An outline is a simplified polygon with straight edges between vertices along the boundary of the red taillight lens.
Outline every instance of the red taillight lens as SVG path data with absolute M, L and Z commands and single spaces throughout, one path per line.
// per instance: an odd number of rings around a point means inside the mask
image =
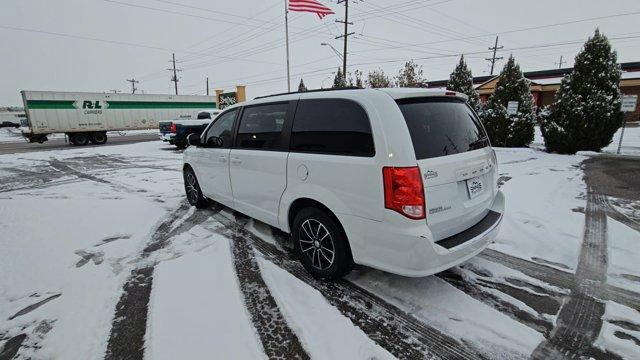
M 424 219 L 426 215 L 425 212 L 425 199 L 423 185 L 419 167 L 384 167 L 383 170 L 384 195 L 385 199 L 385 208 L 396 211 L 403 215 L 412 219 Z
M 169 129 L 171 133 L 176 133 L 177 131 L 177 127 L 175 123 L 173 123 L 170 125 L 170 129 Z

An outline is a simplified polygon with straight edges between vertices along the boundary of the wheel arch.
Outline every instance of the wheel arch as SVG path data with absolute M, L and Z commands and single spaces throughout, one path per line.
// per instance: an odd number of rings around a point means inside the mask
M 341 222 L 332 210 L 322 203 L 316 200 L 310 198 L 302 197 L 304 198 L 299 198 L 293 201 L 289 207 L 287 215 L 287 227 L 290 233 L 294 233 L 292 232 L 291 227 L 294 221 L 296 215 L 302 210 L 306 208 L 311 207 L 316 208 L 324 212 L 336 223 L 338 228 L 341 232 L 342 236 L 346 239 L 347 245 L 348 254 L 351 259 L 353 258 L 350 241 L 343 226 Z

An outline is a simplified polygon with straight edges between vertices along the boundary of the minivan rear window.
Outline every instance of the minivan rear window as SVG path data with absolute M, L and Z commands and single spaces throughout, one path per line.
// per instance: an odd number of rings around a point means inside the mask
M 439 157 L 476 150 L 490 145 L 484 129 L 478 118 L 465 102 L 459 99 L 430 97 L 431 98 L 413 98 L 396 100 L 398 105 L 404 117 L 407 124 L 417 160 Z

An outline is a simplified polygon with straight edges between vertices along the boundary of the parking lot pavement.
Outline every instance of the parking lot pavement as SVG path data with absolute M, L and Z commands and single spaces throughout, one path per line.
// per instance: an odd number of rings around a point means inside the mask
M 0 358 L 103 358 L 116 359 L 206 357 L 219 350 L 228 358 L 292 357 L 305 358 L 633 358 L 640 350 L 640 267 L 635 260 L 640 187 L 633 175 L 620 178 L 619 174 L 640 174 L 640 162 L 620 159 L 557 156 L 530 150 L 497 149 L 502 188 L 508 198 L 502 234 L 488 250 L 460 266 L 429 277 L 412 279 L 360 267 L 342 281 L 323 282 L 310 277 L 298 262 L 286 234 L 220 206 L 197 211 L 184 201 L 181 173 L 181 154 L 154 141 L 120 146 L 82 148 L 0 156 L 0 222 L 3 271 L 0 275 Z
M 54 138 L 42 144 L 34 143 L 30 143 L 26 141 L 18 141 L 4 142 L 0 141 L 0 155 L 9 154 L 58 150 L 77 149 L 62 138 Z M 154 133 L 152 134 L 134 134 L 123 136 L 111 136 L 106 144 L 102 145 L 94 145 L 90 144 L 85 146 L 86 148 L 107 146 L 131 144 L 139 142 L 152 141 L 158 141 L 158 136 Z

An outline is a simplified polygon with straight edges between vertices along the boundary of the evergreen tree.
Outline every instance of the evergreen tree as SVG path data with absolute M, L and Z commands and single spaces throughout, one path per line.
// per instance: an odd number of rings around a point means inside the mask
M 563 78 L 560 87 L 556 93 L 554 103 L 550 106 L 548 114 L 541 119 L 541 127 L 547 151 L 572 154 L 582 150 L 599 151 L 611 142 L 614 134 L 620 126 L 623 115 L 620 110 L 621 102 L 619 87 L 621 71 L 617 61 L 617 53 L 613 51 L 607 38 L 596 29 L 595 34 L 587 40 L 582 50 L 576 57 L 572 72 Z
M 363 86 L 362 73 L 363 75 L 362 71 L 358 70 L 356 70 L 354 71 L 355 77 L 355 87 L 361 88 L 365 87 Z
M 396 85 L 399 87 L 405 87 L 424 88 L 428 87 L 427 81 L 424 77 L 422 67 L 417 64 L 412 60 L 405 63 L 404 67 L 399 73 L 396 79 Z
M 495 89 L 483 111 L 481 118 L 491 141 L 494 146 L 517 147 L 526 147 L 534 140 L 534 128 L 535 116 L 533 106 L 533 97 L 530 91 L 529 82 L 523 75 L 513 56 L 510 56 L 501 73 Z M 510 101 L 518 101 L 518 108 L 516 114 L 507 115 L 507 106 Z
M 304 92 L 308 90 L 304 83 L 302 78 L 301 78 L 298 88 L 298 92 Z
M 368 73 L 366 82 L 368 87 L 375 88 L 387 88 L 392 86 L 390 78 L 385 74 L 383 70 L 379 69 L 380 70 L 373 70 Z
M 341 69 L 339 67 L 338 70 L 335 76 L 334 81 L 333 88 L 343 88 L 347 87 L 347 83 L 345 77 L 342 73 Z
M 473 76 L 462 55 L 458 64 L 455 69 L 451 74 L 447 85 L 447 89 L 462 93 L 468 96 L 468 103 L 477 113 L 481 112 L 479 95 L 473 84 Z

